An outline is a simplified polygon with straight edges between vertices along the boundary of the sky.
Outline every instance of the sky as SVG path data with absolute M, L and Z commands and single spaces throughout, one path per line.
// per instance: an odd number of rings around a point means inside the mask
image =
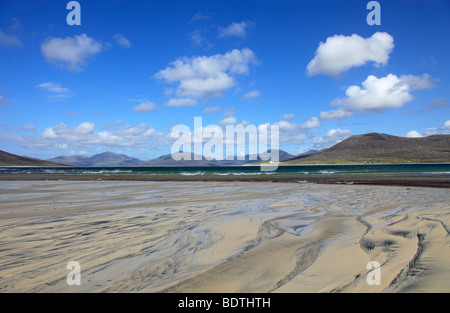
M 70 5 L 66 0 L 27 1 L 21 0 L 0 0 L 0 149 L 11 153 L 45 159 L 61 156 L 80 155 L 88 156 L 107 151 L 122 153 L 145 160 L 169 153 L 176 138 L 170 137 L 174 125 L 185 125 L 194 130 L 194 117 L 202 117 L 202 126 L 251 125 L 278 125 L 280 148 L 292 154 L 329 147 L 350 136 L 375 132 L 407 137 L 416 137 L 450 133 L 450 0 L 414 0 L 378 1 L 379 6 L 371 6 L 367 0 L 213 0 L 78 1 L 79 7 Z

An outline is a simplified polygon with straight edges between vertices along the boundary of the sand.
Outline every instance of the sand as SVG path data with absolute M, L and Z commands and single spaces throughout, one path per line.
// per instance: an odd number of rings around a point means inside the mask
M 262 292 L 370 292 L 450 292 L 450 193 L 444 188 L 355 185 L 331 185 L 261 182 L 223 182 L 39 181 L 0 182 L 0 292 Z M 81 269 L 81 285 L 68 285 L 66 279 L 71 270 L 66 268 L 69 261 L 79 262 Z M 381 265 L 378 269 L 366 267 L 371 260 Z

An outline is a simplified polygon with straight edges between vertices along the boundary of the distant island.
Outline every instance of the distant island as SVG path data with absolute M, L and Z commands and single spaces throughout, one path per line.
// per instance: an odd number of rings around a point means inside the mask
M 418 138 L 408 138 L 379 133 L 371 133 L 362 135 L 354 135 L 327 149 L 320 151 L 312 150 L 296 156 L 279 149 L 280 165 L 349 164 L 372 164 L 425 163 L 450 163 L 450 135 L 434 135 Z M 0 150 L 0 166 L 19 166 L 52 167 L 68 166 L 85 167 L 117 167 L 200 166 L 232 166 L 255 165 L 263 163 L 260 156 L 255 157 L 247 154 L 243 160 L 208 160 L 203 157 L 196 161 L 192 154 L 187 152 L 183 154 L 189 154 L 190 160 L 175 161 L 170 154 L 146 161 L 125 155 L 109 152 L 100 153 L 90 157 L 84 156 L 61 156 L 47 160 L 43 160 L 11 154 Z

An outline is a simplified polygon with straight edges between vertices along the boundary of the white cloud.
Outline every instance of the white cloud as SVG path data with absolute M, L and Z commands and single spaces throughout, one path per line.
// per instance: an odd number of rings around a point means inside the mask
M 279 126 L 281 132 L 282 131 L 292 131 L 299 132 L 300 130 L 300 129 L 299 125 L 290 122 L 285 120 L 282 120 L 276 123 L 275 124 Z
M 335 121 L 336 120 L 340 120 L 352 117 L 353 115 L 353 113 L 345 110 L 341 108 L 340 109 L 328 111 L 324 111 L 320 112 L 320 118 L 325 121 L 329 121 L 331 120 Z
M 198 29 L 188 34 L 188 35 L 194 47 L 198 47 L 206 49 L 210 49 L 213 45 L 210 43 L 208 41 L 202 34 L 202 31 Z
M 166 106 L 175 107 L 194 106 L 198 104 L 197 100 L 189 98 L 173 98 L 175 99 L 171 99 L 165 104 Z
M 208 107 L 203 110 L 202 114 L 204 115 L 208 114 L 212 114 L 217 113 L 221 111 L 221 108 L 218 106 L 214 106 L 212 107 Z
M 39 138 L 32 138 L 29 141 L 30 145 L 34 145 L 35 147 L 48 148 L 58 145 L 68 145 L 72 148 L 85 148 L 94 146 L 98 146 L 144 148 L 149 146 L 149 140 L 153 138 L 157 138 L 163 135 L 153 128 L 144 123 L 134 126 L 126 126 L 108 131 L 95 132 L 95 124 L 89 122 L 85 122 L 75 127 L 66 125 L 63 122 L 47 128 L 40 134 Z
M 155 74 L 155 77 L 168 83 L 179 83 L 176 93 L 177 97 L 185 97 L 199 99 L 207 99 L 222 96 L 224 91 L 233 87 L 236 83 L 235 76 L 242 75 L 248 75 L 250 70 L 248 65 L 257 63 L 255 54 L 249 49 L 245 48 L 241 50 L 235 49 L 224 54 L 218 54 L 211 56 L 204 56 L 178 59 L 170 64 L 171 66 Z
M 401 75 L 400 79 L 402 83 L 408 85 L 410 91 L 425 89 L 431 89 L 435 87 L 435 85 L 431 79 L 430 75 L 426 73 L 421 76 L 409 75 Z
M 439 127 L 439 130 L 450 130 L 450 120 L 447 120 L 443 125 Z
M 235 125 L 237 121 L 237 120 L 235 116 L 228 116 L 226 117 L 225 117 L 217 124 L 221 126 L 231 125 Z
M 46 83 L 42 83 L 37 86 L 46 90 L 53 93 L 68 93 L 69 91 L 69 89 L 61 86 L 59 83 L 49 82 L 44 82 Z
M 319 121 L 317 117 L 313 117 L 305 119 L 305 122 L 300 125 L 297 124 L 285 119 L 280 119 L 280 121 L 275 123 L 275 125 L 279 125 L 280 131 L 297 132 L 295 133 L 304 132 L 314 128 L 318 128 L 322 126 Z
M 10 35 L 6 34 L 0 29 L 0 46 L 12 46 L 21 47 L 22 45 L 21 41 L 18 37 L 14 35 Z
M 355 66 L 361 66 L 369 62 L 374 62 L 376 67 L 387 64 L 390 54 L 394 48 L 393 37 L 387 33 L 381 32 L 377 32 L 373 35 L 366 39 L 356 34 L 350 36 L 338 35 L 327 38 L 325 43 L 321 42 L 317 48 L 315 57 L 311 60 L 307 66 L 307 72 L 309 76 L 324 74 L 334 77 L 338 77 L 342 72 L 346 71 Z
M 285 121 L 287 121 L 295 119 L 295 114 L 284 114 L 278 119 Z
M 415 76 L 411 75 L 398 77 L 389 73 L 386 77 L 378 78 L 371 75 L 362 83 L 362 87 L 354 85 L 347 88 L 346 93 L 347 98 L 341 99 L 335 99 L 330 103 L 334 106 L 341 106 L 341 113 L 359 111 L 366 111 L 377 112 L 383 110 L 402 107 L 406 103 L 411 102 L 414 98 L 410 91 L 427 88 L 431 88 L 434 86 L 430 79 L 429 75 L 425 74 L 421 76 Z M 330 116 L 334 113 L 329 113 Z
M 244 95 L 244 99 L 247 100 L 249 100 L 260 97 L 261 96 L 261 92 L 257 90 L 252 90 L 254 91 L 251 91 Z
M 330 147 L 344 140 L 352 135 L 351 131 L 349 130 L 335 129 L 331 129 L 322 137 L 317 137 L 313 138 L 312 142 L 313 144 L 313 149 L 321 150 L 322 149 Z
M 319 121 L 317 117 L 313 117 L 306 119 L 306 120 L 301 126 L 300 124 L 300 128 L 305 130 L 309 129 L 318 128 L 322 126 Z
M 413 130 L 409 131 L 406 135 L 406 137 L 411 138 L 417 138 L 422 137 L 424 136 L 415 130 Z
M 305 122 L 300 125 L 290 121 L 295 118 L 295 114 L 286 114 L 281 117 L 279 122 L 275 122 L 274 125 L 278 125 L 279 129 L 280 137 L 280 143 L 293 144 L 299 145 L 304 143 L 310 135 L 308 133 L 311 129 L 321 127 L 321 125 L 317 117 L 313 117 L 305 119 Z
M 36 86 L 44 90 L 48 93 L 47 98 L 48 100 L 53 101 L 63 101 L 72 96 L 72 95 L 69 89 L 65 87 L 62 87 L 60 83 L 52 82 L 45 82 L 38 85 Z
M 117 45 L 127 48 L 131 48 L 132 45 L 130 41 L 121 34 L 117 34 L 113 36 L 113 39 L 115 39 Z
M 87 135 L 92 134 L 95 126 L 93 123 L 85 122 L 75 127 L 71 127 L 66 125 L 62 123 L 56 125 L 52 127 L 46 128 L 44 132 L 40 135 L 44 138 L 49 139 L 54 139 L 59 138 L 69 140 L 76 140 L 83 136 Z
M 219 38 L 228 37 L 233 37 L 233 36 L 237 37 L 244 38 L 247 36 L 249 28 L 254 26 L 254 23 L 250 22 L 243 21 L 239 23 L 235 22 L 224 28 L 220 28 L 219 31 Z
M 75 35 L 74 37 L 58 38 L 50 38 L 41 44 L 41 51 L 46 58 L 48 62 L 61 65 L 71 70 L 77 71 L 81 70 L 82 66 L 86 65 L 86 60 L 100 52 L 102 47 L 102 44 L 94 39 L 89 37 L 85 34 L 80 35 Z
M 65 150 L 69 147 L 68 146 L 66 143 L 58 143 L 54 145 L 56 146 L 55 147 L 56 149 Z
M 158 107 L 153 102 L 149 101 L 145 101 L 141 103 L 140 104 L 133 107 L 133 111 L 137 113 L 144 113 L 152 111 L 156 109 Z

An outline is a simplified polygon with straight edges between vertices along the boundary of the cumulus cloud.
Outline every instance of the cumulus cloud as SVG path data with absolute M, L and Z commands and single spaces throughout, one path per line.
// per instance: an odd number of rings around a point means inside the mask
M 406 137 L 411 138 L 417 138 L 422 137 L 424 136 L 415 130 L 413 130 L 409 131 L 406 135 Z
M 60 65 L 74 71 L 80 71 L 87 63 L 87 59 L 99 53 L 102 48 L 102 44 L 94 39 L 89 37 L 85 34 L 81 34 L 73 37 L 59 38 L 50 38 L 41 44 L 41 52 L 46 58 L 48 62 Z
M 122 47 L 129 48 L 131 48 L 132 45 L 130 41 L 121 34 L 117 34 L 113 36 L 113 38 L 116 42 L 116 44 Z
M 21 47 L 22 45 L 21 41 L 17 36 L 13 35 L 9 35 L 5 33 L 0 29 L 0 46 L 6 46 L 4 47 L 11 46 Z
M 280 121 L 275 123 L 275 125 L 279 125 L 280 131 L 299 132 L 305 132 L 309 130 L 314 128 L 318 128 L 322 126 L 319 121 L 317 117 L 313 117 L 305 119 L 305 122 L 299 125 L 295 123 L 285 119 L 280 119 Z
M 140 104 L 133 107 L 133 111 L 136 113 L 144 113 L 152 111 L 156 109 L 158 107 L 153 102 L 149 101 L 144 101 L 140 103 Z
M 280 119 L 280 121 L 274 123 L 274 125 L 278 125 L 279 129 L 280 139 L 280 143 L 293 144 L 301 144 L 305 142 L 309 137 L 308 133 L 311 129 L 318 128 L 322 126 L 319 121 L 317 117 L 307 118 L 301 125 L 291 121 L 296 116 L 293 114 L 284 114 Z
M 304 123 L 300 125 L 300 128 L 304 130 L 316 128 L 318 128 L 322 126 L 319 121 L 317 117 L 310 117 L 312 118 L 307 118 L 305 122 Z
M 261 92 L 258 90 L 255 90 L 251 91 L 247 93 L 243 96 L 245 100 L 249 100 L 257 98 L 261 96 Z
M 253 27 L 255 23 L 251 22 L 243 21 L 239 23 L 235 22 L 224 28 L 220 28 L 219 31 L 219 38 L 228 37 L 237 37 L 244 38 L 247 36 L 249 28 Z
M 237 122 L 237 120 L 235 116 L 226 116 L 217 124 L 221 126 L 231 125 L 235 125 Z
M 285 120 L 282 120 L 276 123 L 275 124 L 279 126 L 280 131 L 287 131 L 291 132 L 292 131 L 299 132 L 301 131 L 300 126 L 296 124 Z
M 73 141 L 78 139 L 82 136 L 92 134 L 95 126 L 93 123 L 85 122 L 75 127 L 71 127 L 61 123 L 45 129 L 45 130 L 41 135 L 42 138 L 51 139 L 56 139 L 58 138 Z
M 352 135 L 351 131 L 349 130 L 335 129 L 331 129 L 322 137 L 317 137 L 313 138 L 312 142 L 313 144 L 313 149 L 321 150 L 332 146 L 344 140 Z
M 176 91 L 176 96 L 180 98 L 184 97 L 198 99 L 207 99 L 222 96 L 224 91 L 231 88 L 236 84 L 235 77 L 241 75 L 248 75 L 250 70 L 248 65 L 257 63 L 256 55 L 249 49 L 245 48 L 241 50 L 235 49 L 224 54 L 218 54 L 211 56 L 204 56 L 178 59 L 165 69 L 155 74 L 156 78 L 167 83 L 178 83 L 178 87 Z
M 450 132 L 450 120 L 447 120 L 443 125 L 439 127 L 439 130 L 449 130 Z
M 405 136 L 410 138 L 414 138 L 425 137 L 438 134 L 446 134 L 450 133 L 450 120 L 446 120 L 441 126 L 435 127 L 430 127 L 425 129 L 421 131 L 412 130 L 408 132 Z
M 398 108 L 402 107 L 405 103 L 411 102 L 415 97 L 409 92 L 420 89 L 429 89 L 434 87 L 429 75 L 425 74 L 421 76 L 405 75 L 398 77 L 390 73 L 387 77 L 378 78 L 372 75 L 368 76 L 366 80 L 362 83 L 362 87 L 354 85 L 347 88 L 346 93 L 346 98 L 336 99 L 330 103 L 334 106 L 341 106 L 340 111 L 336 111 L 329 113 L 322 114 L 325 118 L 329 118 L 335 115 L 340 115 L 346 117 L 351 115 L 347 112 L 361 111 L 372 112 L 377 112 L 388 109 Z
M 394 48 L 393 37 L 387 33 L 383 32 L 377 32 L 369 38 L 364 38 L 356 34 L 350 36 L 338 35 L 327 38 L 326 43 L 320 42 L 319 46 L 316 51 L 315 57 L 311 60 L 307 66 L 307 70 L 308 76 L 312 76 L 322 74 L 328 75 L 334 77 L 338 77 L 341 73 L 346 71 L 353 67 L 361 66 L 369 62 L 374 62 L 375 67 L 387 64 L 390 54 Z
M 34 138 L 29 144 L 35 143 L 36 147 L 38 142 L 40 147 L 53 147 L 57 144 L 62 145 L 64 144 L 73 147 L 82 148 L 94 146 L 123 147 L 131 147 L 135 148 L 144 147 L 148 147 L 150 139 L 155 138 L 162 135 L 153 128 L 144 123 L 134 126 L 126 126 L 108 131 L 105 130 L 100 132 L 95 132 L 95 124 L 90 122 L 84 122 L 76 126 L 69 126 L 63 123 L 57 124 L 51 127 L 46 128 L 43 132 L 39 134 L 39 138 Z

